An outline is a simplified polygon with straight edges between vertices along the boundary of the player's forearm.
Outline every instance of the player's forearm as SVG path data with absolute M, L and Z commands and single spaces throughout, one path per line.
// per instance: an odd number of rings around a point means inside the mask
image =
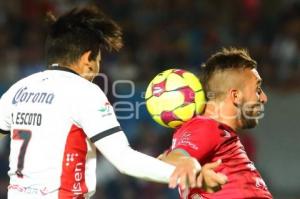
M 95 144 L 102 153 L 119 171 L 125 174 L 136 177 L 158 182 L 167 183 L 169 182 L 169 179 L 175 168 L 174 166 L 168 164 L 158 160 L 157 159 L 134 150 L 129 146 L 126 137 L 122 132 L 109 136 L 102 140 L 97 141 Z
M 158 182 L 167 183 L 169 182 L 169 179 L 175 168 L 175 167 L 169 164 L 163 162 L 152 157 L 139 152 L 134 150 L 129 147 L 128 148 L 123 150 L 123 153 L 119 155 L 120 156 L 113 160 L 112 161 L 114 164 L 122 173 L 139 178 L 145 179 Z

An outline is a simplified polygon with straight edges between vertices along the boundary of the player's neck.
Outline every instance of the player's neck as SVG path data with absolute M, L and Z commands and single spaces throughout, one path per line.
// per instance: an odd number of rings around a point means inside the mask
M 78 74 L 83 78 L 89 81 L 92 81 L 93 78 L 92 77 L 87 71 L 86 66 L 84 66 L 81 64 L 72 64 L 68 66 L 70 69 L 74 71 Z
M 236 112 L 224 105 L 224 103 L 220 102 L 208 102 L 205 109 L 204 116 L 209 117 L 221 123 L 225 124 L 230 127 L 234 130 L 237 131 L 238 129 L 238 124 L 236 116 L 237 116 Z

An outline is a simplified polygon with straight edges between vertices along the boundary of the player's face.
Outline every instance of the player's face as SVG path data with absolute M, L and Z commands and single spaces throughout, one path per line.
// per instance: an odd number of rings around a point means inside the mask
M 258 124 L 258 120 L 262 118 L 263 116 L 264 105 L 267 101 L 267 97 L 266 95 L 261 88 L 262 80 L 258 73 L 256 69 L 246 69 L 245 72 L 245 76 L 246 82 L 243 91 L 243 97 L 241 105 L 241 127 L 242 129 L 253 128 Z

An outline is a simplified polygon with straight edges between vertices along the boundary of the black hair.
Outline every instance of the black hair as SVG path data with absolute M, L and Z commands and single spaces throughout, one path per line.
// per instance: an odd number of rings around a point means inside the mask
M 90 6 L 91 7 L 79 8 L 75 8 L 56 19 L 51 13 L 48 13 L 48 20 L 50 23 L 49 31 L 47 36 L 45 48 L 46 52 L 46 61 L 48 66 L 55 63 L 66 65 L 76 62 L 85 52 L 91 51 L 90 60 L 95 60 L 100 50 L 107 50 L 109 51 L 114 50 L 118 51 L 122 46 L 122 32 L 117 23 L 105 15 L 98 7 Z

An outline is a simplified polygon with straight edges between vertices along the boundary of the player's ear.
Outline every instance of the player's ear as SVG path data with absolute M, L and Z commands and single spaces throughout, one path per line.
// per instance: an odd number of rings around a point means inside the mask
M 237 106 L 241 104 L 242 100 L 242 92 L 240 90 L 236 89 L 230 89 L 229 92 L 229 96 L 233 104 Z
M 91 61 L 89 58 L 90 58 L 91 52 L 92 51 L 88 51 L 84 52 L 80 58 L 79 63 L 81 66 L 88 67 L 90 65 Z

